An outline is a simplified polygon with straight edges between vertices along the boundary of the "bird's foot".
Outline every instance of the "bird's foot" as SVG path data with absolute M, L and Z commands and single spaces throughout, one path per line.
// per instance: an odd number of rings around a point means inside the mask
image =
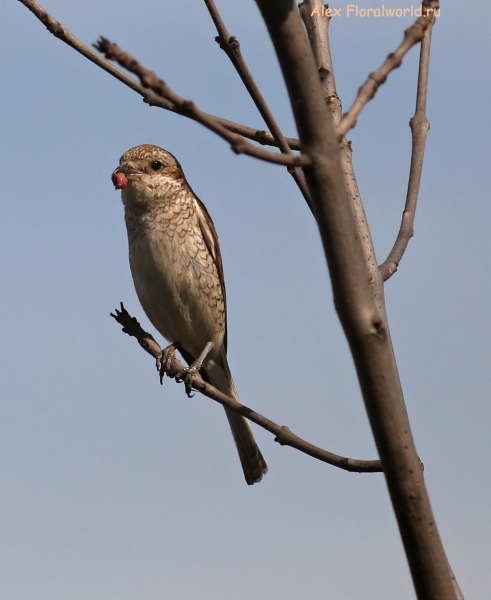
M 184 382 L 185 386 L 186 393 L 190 398 L 194 396 L 192 393 L 192 388 L 193 382 L 202 366 L 203 362 L 213 346 L 213 342 L 208 342 L 203 351 L 197 360 L 193 362 L 190 366 L 183 369 L 175 376 L 176 382 Z
M 185 368 L 178 373 L 175 378 L 177 383 L 184 382 L 185 386 L 186 393 L 189 398 L 191 398 L 195 395 L 192 392 L 192 385 L 195 378 L 197 376 L 202 365 L 196 361 L 188 367 Z
M 162 386 L 165 374 L 171 375 L 169 373 L 172 361 L 175 357 L 175 353 L 176 347 L 172 344 L 164 348 L 156 360 L 156 367 L 159 372 L 160 382 Z M 180 373 L 177 374 L 180 375 Z

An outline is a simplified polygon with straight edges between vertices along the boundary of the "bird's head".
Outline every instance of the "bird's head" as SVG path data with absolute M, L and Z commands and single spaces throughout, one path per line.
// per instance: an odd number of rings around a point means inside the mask
M 154 199 L 164 197 L 169 190 L 181 185 L 184 180 L 184 176 L 179 163 L 172 154 L 155 145 L 145 144 L 130 149 L 122 155 L 119 165 L 112 174 L 112 181 L 116 189 L 122 189 L 122 197 L 124 205 L 133 204 L 149 204 Z

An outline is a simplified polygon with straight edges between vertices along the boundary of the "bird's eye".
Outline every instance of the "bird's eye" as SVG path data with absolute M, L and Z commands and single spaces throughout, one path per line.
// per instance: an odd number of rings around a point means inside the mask
M 151 166 L 152 170 L 157 171 L 161 169 L 163 165 L 163 163 L 159 161 L 153 161 L 151 164 Z

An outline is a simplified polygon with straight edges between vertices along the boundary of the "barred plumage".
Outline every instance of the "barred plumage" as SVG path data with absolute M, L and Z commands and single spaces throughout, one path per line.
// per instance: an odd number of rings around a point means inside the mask
M 198 358 L 207 344 L 213 341 L 213 347 L 203 363 L 204 375 L 222 392 L 239 400 L 229 369 L 226 352 L 226 299 L 222 263 L 217 235 L 212 221 L 206 209 L 187 183 L 179 163 L 170 153 L 154 145 L 141 145 L 128 151 L 121 157 L 120 165 L 113 174 L 116 186 L 121 188 L 128 234 L 130 266 L 137 294 L 144 310 L 154 326 L 169 342 L 177 346 L 189 364 Z M 257 483 L 267 471 L 267 466 L 256 444 L 247 420 L 233 411 L 226 410 L 247 483 Z M 117 177 L 125 177 L 124 184 L 118 181 Z

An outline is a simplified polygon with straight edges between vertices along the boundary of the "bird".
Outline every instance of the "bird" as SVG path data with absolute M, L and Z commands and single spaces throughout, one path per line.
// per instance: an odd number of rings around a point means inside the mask
M 155 145 L 143 144 L 130 149 L 122 155 L 118 166 L 111 175 L 115 188 L 121 190 L 128 240 L 130 268 L 136 292 L 143 309 L 152 324 L 170 344 L 163 352 L 161 361 L 164 367 L 169 364 L 176 348 L 188 365 L 187 374 L 190 378 L 199 368 L 204 378 L 223 393 L 240 401 L 230 370 L 227 358 L 227 333 L 226 296 L 222 261 L 217 234 L 211 217 L 188 183 L 179 162 L 171 153 Z M 252 485 L 260 481 L 268 468 L 255 440 L 248 421 L 230 408 L 224 407 L 247 484 Z

